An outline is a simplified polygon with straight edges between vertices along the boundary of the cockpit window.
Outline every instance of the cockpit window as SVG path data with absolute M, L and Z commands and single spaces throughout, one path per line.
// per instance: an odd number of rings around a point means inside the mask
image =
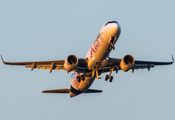
M 119 23 L 116 21 L 110 21 L 108 22 L 103 26 L 109 25 L 107 24 L 111 23 Z

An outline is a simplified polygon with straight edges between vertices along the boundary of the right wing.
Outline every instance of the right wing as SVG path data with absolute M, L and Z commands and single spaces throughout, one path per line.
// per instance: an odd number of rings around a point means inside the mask
M 16 65 L 25 66 L 27 68 L 31 68 L 31 71 L 33 71 L 33 69 L 49 69 L 51 74 L 52 70 L 61 70 L 59 69 L 65 70 L 64 67 L 64 61 L 66 60 L 61 60 L 45 61 L 41 61 L 25 62 L 6 62 L 4 61 L 2 56 L 0 55 L 2 60 L 5 65 Z M 79 59 L 77 60 L 79 60 L 79 64 L 78 67 L 83 67 L 87 65 L 85 64 L 87 64 L 85 59 L 81 58 Z
M 149 69 L 155 67 L 153 66 L 166 65 L 170 65 L 174 63 L 174 59 L 172 54 L 172 62 L 161 62 L 153 61 L 149 61 L 135 60 L 135 63 L 133 68 L 131 69 L 142 69 L 147 68 L 145 69 L 151 70 Z M 117 58 L 109 58 L 109 61 L 105 68 L 104 68 L 102 72 L 109 72 L 112 67 L 114 67 L 114 70 L 121 70 L 120 65 L 121 59 Z

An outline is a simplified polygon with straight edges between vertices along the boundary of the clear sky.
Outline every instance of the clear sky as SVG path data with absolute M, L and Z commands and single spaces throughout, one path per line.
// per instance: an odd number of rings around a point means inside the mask
M 137 59 L 142 60 L 165 61 L 171 61 L 171 55 L 175 53 L 175 42 L 174 38 L 175 28 L 175 0 L 96 0 L 92 1 L 72 0 L 30 0 L 26 1 L 22 0 L 0 0 L 0 52 L 3 56 L 5 61 L 12 61 L 17 62 L 26 61 L 57 60 L 66 58 L 69 54 L 74 54 L 79 57 L 84 57 L 103 24 L 109 20 L 117 20 L 121 26 L 121 35 L 116 45 L 116 49 L 111 54 L 112 57 L 120 58 L 127 54 L 131 54 Z M 113 73 L 114 79 L 112 83 L 106 82 L 104 78 L 106 74 L 100 75 L 103 79 L 95 81 L 91 88 L 104 90 L 102 94 L 83 94 L 74 98 L 70 98 L 68 94 L 43 94 L 42 90 L 48 89 L 69 88 L 71 82 L 70 75 L 65 71 L 53 71 L 50 75 L 49 70 L 35 70 L 31 72 L 30 69 L 18 66 L 5 66 L 1 61 L 0 66 L 0 120 L 71 120 L 127 120 L 175 120 L 175 66 L 166 66 L 156 67 L 150 70 L 135 70 L 134 75 L 130 71 L 126 73 L 119 71 L 118 74 Z

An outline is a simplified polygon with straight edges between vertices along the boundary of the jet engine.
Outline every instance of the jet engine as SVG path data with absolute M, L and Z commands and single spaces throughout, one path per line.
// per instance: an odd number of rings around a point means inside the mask
M 135 61 L 133 56 L 131 55 L 125 55 L 121 60 L 120 65 L 121 69 L 125 72 L 126 72 L 132 68 L 134 67 L 134 65 Z
M 78 66 L 78 58 L 74 55 L 70 55 L 65 59 L 64 66 L 64 67 L 67 71 L 68 72 L 72 71 L 74 69 Z

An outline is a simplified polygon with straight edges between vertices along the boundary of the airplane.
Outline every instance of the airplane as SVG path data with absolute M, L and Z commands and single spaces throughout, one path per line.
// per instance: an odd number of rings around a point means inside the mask
M 148 71 L 155 66 L 160 65 L 170 65 L 174 63 L 174 59 L 172 54 L 172 62 L 165 62 L 147 61 L 135 60 L 133 56 L 129 54 L 120 59 L 119 58 L 115 58 L 109 57 L 110 52 L 115 49 L 115 44 L 117 41 L 119 37 L 121 32 L 121 28 L 118 22 L 113 20 L 110 20 L 105 23 L 100 30 L 96 38 L 92 44 L 89 50 L 84 58 L 79 58 L 75 55 L 71 54 L 64 60 L 41 61 L 25 62 L 6 62 L 4 61 L 2 55 L 1 58 L 2 60 L 5 65 L 17 65 L 24 66 L 31 69 L 32 72 L 34 68 L 35 69 L 49 69 L 51 74 L 52 70 L 64 70 L 71 73 L 71 77 L 72 81 L 70 87 L 65 89 L 44 90 L 43 93 L 69 93 L 69 97 L 74 97 L 82 93 L 101 93 L 102 91 L 103 90 L 89 89 L 95 79 L 101 79 L 99 76 L 103 73 L 109 72 L 110 73 L 105 76 L 105 81 L 109 80 L 109 82 L 113 82 L 113 76 L 111 75 L 113 71 L 118 72 L 118 70 L 122 70 L 125 72 L 131 70 L 133 74 L 135 69 L 148 69 Z

